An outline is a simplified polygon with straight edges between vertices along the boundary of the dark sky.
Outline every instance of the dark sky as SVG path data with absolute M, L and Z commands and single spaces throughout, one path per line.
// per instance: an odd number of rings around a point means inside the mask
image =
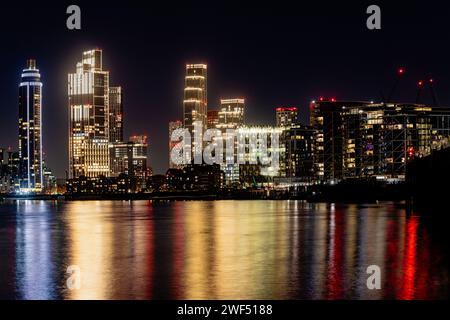
M 395 100 L 414 102 L 416 94 L 415 86 L 418 79 L 433 77 L 440 105 L 450 106 L 450 25 L 450 11 L 445 2 L 425 1 L 316 1 L 307 5 L 302 1 L 273 1 L 269 3 L 236 1 L 182 2 L 169 2 L 165 5 L 151 5 L 129 0 L 118 2 L 110 1 L 72 2 L 9 1 L 0 5 L 2 16 L 0 22 L 0 146 L 17 146 L 18 83 L 26 58 L 35 57 L 44 82 L 43 101 L 44 148 L 48 163 L 58 177 L 63 177 L 67 166 L 67 73 L 73 72 L 83 50 L 99 47 L 103 49 L 104 67 L 111 72 L 111 85 L 122 85 L 125 92 L 125 135 L 147 133 L 150 139 L 150 162 L 156 173 L 166 172 L 168 160 L 168 121 L 181 119 L 184 69 L 186 63 L 204 62 L 208 64 L 208 90 L 209 108 L 217 108 L 220 97 L 246 97 L 246 122 L 253 124 L 274 124 L 274 107 L 282 105 L 299 106 L 302 121 L 308 121 L 308 101 L 319 96 L 332 96 L 339 99 L 380 100 L 380 90 L 386 94 L 394 84 L 396 67 L 405 66 L 406 74 L 396 91 Z M 66 30 L 66 6 L 79 3 L 82 11 L 82 31 Z M 366 7 L 371 4 L 379 4 L 382 11 L 382 30 L 371 31 L 366 28 Z M 426 89 L 423 101 L 431 103 L 431 93 Z

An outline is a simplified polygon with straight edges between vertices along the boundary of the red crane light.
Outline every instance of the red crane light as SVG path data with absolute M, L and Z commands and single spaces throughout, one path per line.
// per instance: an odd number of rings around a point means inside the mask
M 405 71 L 406 70 L 402 67 L 398 69 L 398 73 L 399 75 L 403 75 Z

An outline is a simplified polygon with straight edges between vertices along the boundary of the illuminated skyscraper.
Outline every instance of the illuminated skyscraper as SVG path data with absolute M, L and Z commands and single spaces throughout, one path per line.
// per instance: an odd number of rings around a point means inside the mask
M 230 186 L 239 182 L 239 164 L 237 164 L 237 150 L 236 135 L 228 134 L 226 130 L 236 130 L 244 125 L 244 119 L 245 99 L 239 98 L 234 98 L 232 99 L 221 99 L 220 104 L 220 109 L 218 112 L 218 120 L 216 128 L 221 129 L 224 149 L 224 154 L 226 161 L 221 165 L 221 169 L 224 171 L 226 184 Z M 230 143 L 234 144 L 235 154 L 232 156 L 226 155 L 225 146 Z
M 287 128 L 293 126 L 297 124 L 297 120 L 298 112 L 296 107 L 279 107 L 277 108 L 276 109 L 276 123 L 277 127 L 285 127 Z
M 42 84 L 39 71 L 36 67 L 36 61 L 31 59 L 27 61 L 27 68 L 23 70 L 19 87 L 19 182 L 20 190 L 26 192 L 41 192 L 43 187 L 42 142 Z
M 244 124 L 244 119 L 245 99 L 235 98 L 237 99 L 221 99 L 221 105 L 220 109 L 218 113 L 218 122 L 217 129 L 236 129 Z
M 110 87 L 109 90 L 109 141 L 113 143 L 119 142 L 123 142 L 123 94 L 122 89 L 119 85 L 119 87 Z
M 109 136 L 109 72 L 102 69 L 102 51 L 98 49 L 83 52 L 82 60 L 76 64 L 76 73 L 68 74 L 69 119 L 69 178 L 78 178 L 79 176 L 96 177 L 101 175 L 108 176 L 109 172 L 109 152 L 108 148 Z
M 203 130 L 206 130 L 207 126 L 207 64 L 187 64 L 186 67 L 185 83 L 184 94 L 183 107 L 184 121 L 183 119 L 184 128 L 188 129 L 192 136 L 196 135 L 194 128 L 194 121 L 201 121 L 203 126 Z M 192 145 L 193 152 L 197 146 L 194 141 Z

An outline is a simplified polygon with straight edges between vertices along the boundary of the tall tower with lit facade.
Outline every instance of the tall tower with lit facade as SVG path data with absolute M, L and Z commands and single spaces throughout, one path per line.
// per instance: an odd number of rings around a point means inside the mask
M 109 136 L 109 72 L 104 70 L 102 66 L 102 51 L 98 49 L 83 52 L 81 61 L 76 64 L 76 72 L 68 75 L 69 132 L 69 178 L 77 178 L 81 176 L 92 177 L 105 176 L 109 176 L 109 152 L 108 148 Z
M 219 129 L 236 129 L 244 124 L 244 119 L 245 99 L 239 98 L 235 98 L 233 99 L 221 99 L 220 105 L 220 109 L 218 112 L 218 123 L 216 127 Z
M 119 87 L 110 87 L 109 90 L 109 141 L 113 143 L 123 142 L 123 96 L 122 89 L 119 85 Z
M 218 118 L 216 126 L 217 129 L 221 130 L 224 150 L 225 163 L 221 164 L 221 170 L 223 170 L 225 175 L 225 181 L 227 185 L 237 184 L 239 181 L 239 165 L 237 162 L 237 136 L 234 134 L 229 135 L 226 130 L 236 130 L 244 125 L 244 121 L 245 99 L 241 98 L 234 98 L 230 99 L 220 99 L 220 108 L 218 112 Z M 225 148 L 230 143 L 234 144 L 234 155 L 229 160 Z
M 188 129 L 192 136 L 193 137 L 195 133 L 194 126 L 194 121 L 201 121 L 203 125 L 203 130 L 206 130 L 207 126 L 207 64 L 187 64 L 186 67 L 185 81 L 183 105 L 183 112 L 184 118 L 183 122 L 184 128 Z M 192 151 L 196 148 L 195 141 L 192 144 Z
M 21 191 L 26 192 L 41 192 L 43 188 L 43 169 L 42 136 L 42 84 L 39 71 L 36 67 L 36 61 L 31 59 L 27 61 L 27 68 L 23 70 L 19 87 L 19 186 Z

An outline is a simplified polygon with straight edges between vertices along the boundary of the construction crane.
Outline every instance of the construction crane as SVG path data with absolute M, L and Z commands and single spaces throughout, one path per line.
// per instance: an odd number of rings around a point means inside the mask
M 434 84 L 434 79 L 432 78 L 430 78 L 427 83 L 428 83 L 433 101 L 433 106 L 438 107 L 440 106 L 439 101 L 436 94 L 433 84 Z M 420 99 L 422 92 L 423 89 L 425 85 L 425 83 L 423 80 L 419 80 L 417 84 L 417 88 L 416 103 L 420 103 Z
M 434 82 L 433 78 L 430 78 L 428 82 L 429 84 L 430 90 L 432 95 L 433 103 L 435 107 L 439 107 L 440 105 L 439 101 L 436 94 L 434 87 Z
M 397 77 L 395 82 L 393 86 L 390 91 L 388 96 L 386 102 L 391 102 L 391 100 L 396 89 L 397 88 L 400 81 L 400 80 L 405 73 L 405 68 L 401 67 L 397 70 Z
M 420 101 L 420 97 L 422 90 L 424 86 L 424 82 L 423 80 L 419 80 L 417 86 L 417 92 L 415 104 L 416 103 L 417 105 Z

